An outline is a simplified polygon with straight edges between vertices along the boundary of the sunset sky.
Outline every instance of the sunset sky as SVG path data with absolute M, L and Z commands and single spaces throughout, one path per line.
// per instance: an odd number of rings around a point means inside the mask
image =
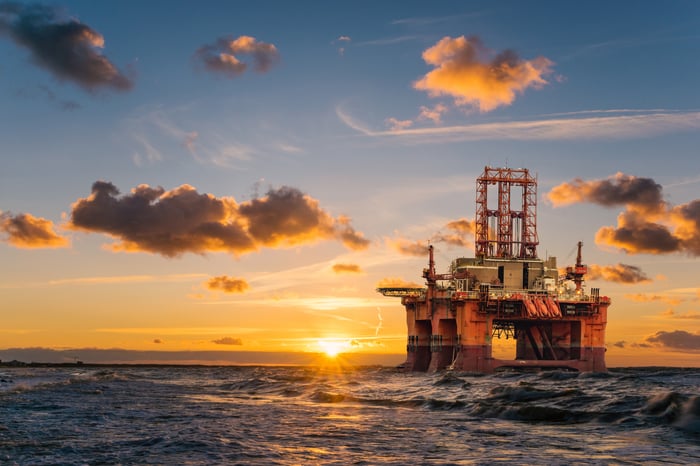
M 446 272 L 453 257 L 472 257 L 476 179 L 486 166 L 527 168 L 538 176 L 538 255 L 557 257 L 560 267 L 573 263 L 578 240 L 591 273 L 587 283 L 612 298 L 607 332 L 608 366 L 655 365 L 700 366 L 700 60 L 700 5 L 697 1 L 641 2 L 359 2 L 87 1 L 0 4 L 0 349 L 27 348 L 163 351 L 337 351 L 404 354 L 406 341 L 405 312 L 399 301 L 376 294 L 378 283 L 421 283 L 427 243 L 435 245 L 438 272 Z

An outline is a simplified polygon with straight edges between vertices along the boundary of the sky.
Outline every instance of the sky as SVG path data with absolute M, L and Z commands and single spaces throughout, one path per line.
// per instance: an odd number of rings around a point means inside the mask
M 64 356 L 117 350 L 132 354 L 215 355 L 254 352 L 286 353 L 323 351 L 391 355 L 399 363 L 406 349 L 406 316 L 399 300 L 377 294 L 377 285 L 420 283 L 428 244 L 434 244 L 438 272 L 446 272 L 454 257 L 473 257 L 476 179 L 486 166 L 528 168 L 538 179 L 537 226 L 540 258 L 556 256 L 560 268 L 574 263 L 578 240 L 590 270 L 587 283 L 611 298 L 606 339 L 608 366 L 700 366 L 700 157 L 700 61 L 700 5 L 697 1 L 640 2 L 399 2 L 173 1 L 119 2 L 109 0 L 32 3 L 0 1 L 0 351 L 5 360 L 13 349 L 48 349 Z M 508 342 L 495 342 L 495 355 L 509 351 Z

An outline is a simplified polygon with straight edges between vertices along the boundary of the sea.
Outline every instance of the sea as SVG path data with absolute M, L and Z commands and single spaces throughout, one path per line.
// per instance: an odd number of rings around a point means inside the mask
M 607 465 L 700 464 L 700 369 L 661 368 L 617 368 L 605 373 L 576 373 L 560 371 L 504 372 L 488 375 L 455 372 L 407 373 L 390 367 L 348 367 L 337 361 L 313 366 L 87 366 L 0 367 L 0 465 L 326 465 L 578 465 Z

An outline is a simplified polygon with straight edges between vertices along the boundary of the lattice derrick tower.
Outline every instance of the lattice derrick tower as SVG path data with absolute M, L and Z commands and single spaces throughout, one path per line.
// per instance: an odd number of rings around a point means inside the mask
M 483 174 L 477 179 L 475 252 L 477 257 L 504 258 L 537 258 L 537 248 L 538 242 L 536 219 L 537 195 L 537 180 L 525 169 L 497 168 L 485 167 Z M 497 196 L 497 209 L 488 209 L 489 186 L 496 186 Z M 514 206 L 517 196 L 511 196 L 514 186 L 522 189 L 520 206 Z

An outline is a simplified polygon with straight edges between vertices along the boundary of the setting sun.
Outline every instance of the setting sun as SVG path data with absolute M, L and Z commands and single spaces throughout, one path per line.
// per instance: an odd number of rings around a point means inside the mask
M 339 340 L 318 340 L 317 344 L 322 352 L 324 352 L 326 356 L 330 357 L 334 357 L 338 355 L 342 351 L 348 348 L 349 344 L 345 341 Z

